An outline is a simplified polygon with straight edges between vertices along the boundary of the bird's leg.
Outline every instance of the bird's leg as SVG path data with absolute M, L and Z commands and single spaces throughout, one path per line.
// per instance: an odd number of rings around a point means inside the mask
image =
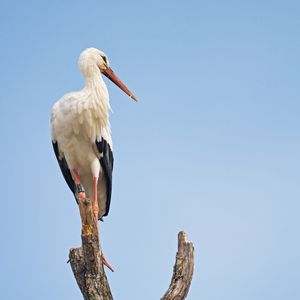
M 94 202 L 93 209 L 95 220 L 97 231 L 98 229 L 98 222 L 99 211 L 97 195 L 97 187 L 98 179 L 95 175 L 94 180 Z M 106 260 L 102 251 L 101 255 L 101 259 L 103 264 L 113 272 L 114 272 L 113 268 L 111 266 Z
M 79 200 L 84 200 L 86 197 L 85 191 L 82 185 L 81 184 L 81 183 L 78 171 L 75 169 L 73 169 L 72 174 L 74 180 L 76 185 L 75 188 L 78 195 Z
M 94 202 L 93 209 L 96 223 L 97 223 L 99 210 L 97 196 L 97 187 L 98 179 L 95 175 L 94 177 Z
M 72 174 L 74 180 L 76 185 L 75 187 L 78 195 L 79 200 L 83 200 L 87 197 L 86 196 L 83 186 L 81 184 L 81 183 L 78 171 L 75 169 L 73 169 Z M 98 218 L 99 210 L 97 196 L 97 187 L 98 179 L 95 175 L 94 180 L 94 196 L 93 210 L 95 222 L 95 227 L 98 232 Z M 106 260 L 102 252 L 101 257 L 102 263 L 107 267 L 113 272 L 114 271 L 110 265 Z

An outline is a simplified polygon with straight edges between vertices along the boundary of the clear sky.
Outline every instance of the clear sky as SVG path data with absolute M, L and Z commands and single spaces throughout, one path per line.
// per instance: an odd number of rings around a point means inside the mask
M 50 138 L 49 119 L 51 107 L 65 92 L 81 89 L 83 82 L 77 63 L 80 52 L 87 47 L 95 47 L 105 51 L 114 70 L 140 100 L 139 105 L 133 102 L 112 83 L 107 81 L 113 112 L 111 116 L 115 162 L 112 203 L 110 213 L 101 226 L 102 244 L 106 258 L 114 266 L 115 273 L 107 272 L 115 299 L 160 299 L 169 284 L 176 251 L 177 232 L 184 229 L 196 247 L 195 272 L 188 299 L 273 300 L 300 299 L 299 183 L 300 179 L 299 98 L 300 60 L 300 1 L 140 1 L 14 1 L 2 0 L 0 4 L 1 70 L 1 184 L 2 204 L 0 212 L 1 240 L 1 299 L 63 299 L 81 299 L 81 295 L 67 261 L 69 248 L 80 245 L 80 219 L 77 206 L 61 174 L 53 152 Z

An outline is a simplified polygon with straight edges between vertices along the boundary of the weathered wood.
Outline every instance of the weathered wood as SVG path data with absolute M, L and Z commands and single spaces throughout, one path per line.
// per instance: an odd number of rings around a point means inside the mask
M 97 223 L 94 219 L 93 215 L 92 204 L 89 199 L 81 199 L 79 202 L 80 214 L 82 222 L 82 246 L 79 248 L 71 248 L 69 254 L 69 259 L 75 278 L 85 300 L 113 300 L 110 288 L 104 270 L 102 262 L 102 252 L 99 241 L 99 233 Z M 193 243 L 187 240 L 186 234 L 181 231 L 178 235 L 178 249 L 171 282 L 167 291 L 161 300 L 183 300 L 187 296 L 193 275 L 194 263 L 194 250 Z
M 79 248 L 74 248 L 70 250 L 69 257 L 70 263 L 76 280 L 85 300 L 111 300 L 113 299 L 107 279 L 104 270 L 101 257 L 102 253 L 99 241 L 99 234 L 97 226 L 97 221 L 94 221 L 92 206 L 91 201 L 87 199 L 79 200 L 79 205 L 82 224 L 82 246 Z
M 167 291 L 161 300 L 181 300 L 185 299 L 188 293 L 189 289 L 192 279 L 194 267 L 194 248 L 193 243 L 187 240 L 187 235 L 182 230 L 178 235 L 178 251 L 176 255 L 176 259 L 175 264 L 173 270 L 173 274 L 170 285 Z

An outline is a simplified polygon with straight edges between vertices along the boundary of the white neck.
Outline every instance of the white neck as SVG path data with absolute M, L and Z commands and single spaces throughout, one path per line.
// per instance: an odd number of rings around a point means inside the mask
M 90 102 L 94 110 L 94 115 L 97 115 L 97 119 L 99 123 L 100 128 L 99 129 L 102 136 L 111 143 L 110 131 L 109 114 L 110 105 L 109 104 L 109 96 L 107 88 L 105 83 L 102 77 L 101 71 L 97 68 L 98 69 L 85 75 L 85 86 L 83 90 L 86 95 L 86 100 Z
M 106 86 L 103 80 L 102 75 L 99 69 L 97 67 L 92 69 L 91 68 L 90 72 L 84 75 L 85 79 L 85 83 L 87 88 L 92 89 L 97 89 L 101 88 L 106 90 Z
M 107 110 L 107 114 L 110 107 L 109 104 L 109 96 L 107 88 L 105 83 L 102 77 L 102 75 L 99 69 L 97 68 L 96 68 L 92 70 L 87 74 L 85 74 L 85 91 L 89 93 L 91 95 L 90 100 L 96 102 L 101 105 L 105 106 L 105 110 Z

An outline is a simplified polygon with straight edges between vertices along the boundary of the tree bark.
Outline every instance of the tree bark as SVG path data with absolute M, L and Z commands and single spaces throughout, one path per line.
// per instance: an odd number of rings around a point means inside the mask
M 102 252 L 99 241 L 99 234 L 97 224 L 97 219 L 95 222 L 94 219 L 91 202 L 89 199 L 79 200 L 79 205 L 82 224 L 82 247 L 70 249 L 69 258 L 73 273 L 85 300 L 112 300 L 113 298 L 111 292 L 104 270 L 102 262 Z
M 102 252 L 99 241 L 99 235 L 97 223 L 94 219 L 92 209 L 92 204 L 89 199 L 79 200 L 79 205 L 82 224 L 82 246 L 79 248 L 71 248 L 69 254 L 69 259 L 73 273 L 83 296 L 84 300 L 113 300 L 112 294 L 104 270 L 102 262 Z M 188 241 L 185 233 L 181 231 L 178 235 L 178 249 L 171 282 L 167 291 L 161 300 L 183 300 L 187 296 L 193 275 L 194 263 L 194 248 L 192 242 Z
M 187 240 L 187 236 L 185 232 L 182 231 L 178 233 L 178 251 L 177 251 L 175 264 L 173 268 L 173 274 L 170 285 L 167 291 L 161 300 L 181 300 L 185 299 L 188 293 L 189 289 L 192 279 L 194 267 L 194 248 L 193 243 Z

